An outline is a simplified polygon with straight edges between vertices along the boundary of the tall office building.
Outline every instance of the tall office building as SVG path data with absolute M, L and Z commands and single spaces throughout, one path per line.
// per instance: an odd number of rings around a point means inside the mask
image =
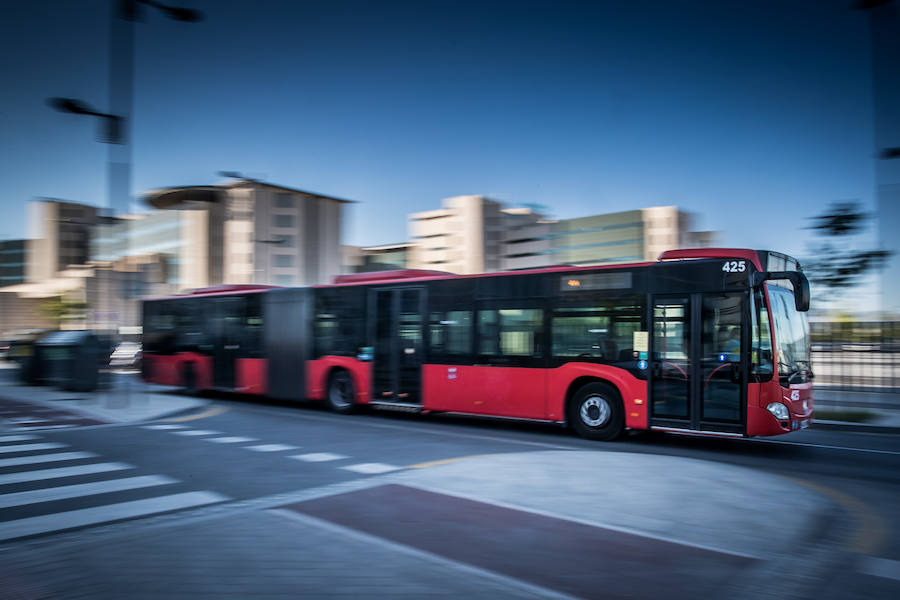
M 417 246 L 414 261 L 410 261 L 410 267 L 444 270 L 460 274 L 538 268 L 561 264 L 576 265 L 596 265 L 655 260 L 663 251 L 681 247 L 706 247 L 715 243 L 715 232 L 693 232 L 693 215 L 672 205 L 560 220 L 550 220 L 529 208 L 504 208 L 500 203 L 477 196 L 462 196 L 445 200 L 443 209 L 409 214 L 410 241 Z
M 477 195 L 450 197 L 443 201 L 443 208 L 435 210 L 410 214 L 408 218 L 410 241 L 418 247 L 409 267 L 442 270 L 460 274 L 469 274 L 503 270 L 504 233 L 511 227 L 523 227 L 539 221 L 542 216 L 527 209 L 507 209 L 499 202 Z
M 90 260 L 97 263 L 118 263 L 134 265 L 155 265 L 158 270 L 155 280 L 174 285 L 181 289 L 199 288 L 206 287 L 221 280 L 221 265 L 209 260 L 209 210 L 174 210 L 112 217 L 102 217 L 92 231 Z
M 329 282 L 341 272 L 341 242 L 342 210 L 350 201 L 248 179 L 242 179 L 220 185 L 179 187 L 153 191 L 145 195 L 145 200 L 155 208 L 168 211 L 199 211 L 205 216 L 192 222 L 193 235 L 203 238 L 206 250 L 191 259 L 195 265 L 205 261 L 206 285 L 235 284 L 311 285 Z

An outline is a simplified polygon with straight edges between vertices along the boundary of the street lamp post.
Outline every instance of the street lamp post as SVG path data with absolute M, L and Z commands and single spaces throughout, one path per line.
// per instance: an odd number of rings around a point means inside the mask
M 202 20 L 202 13 L 196 10 L 165 5 L 155 0 L 111 0 L 109 71 L 109 112 L 105 113 L 95 110 L 83 101 L 66 98 L 51 98 L 48 102 L 54 108 L 63 112 L 101 117 L 105 126 L 99 139 L 108 145 L 108 197 L 109 207 L 114 214 L 124 212 L 130 209 L 131 147 L 129 134 L 133 95 L 134 22 L 141 17 L 143 6 L 155 8 L 174 20 L 185 22 L 197 22 Z

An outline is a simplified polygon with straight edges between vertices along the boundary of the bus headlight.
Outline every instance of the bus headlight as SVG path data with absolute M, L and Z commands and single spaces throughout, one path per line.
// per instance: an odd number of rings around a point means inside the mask
M 789 420 L 789 413 L 788 408 L 783 404 L 778 402 L 774 402 L 767 405 L 767 410 L 780 421 L 784 421 Z

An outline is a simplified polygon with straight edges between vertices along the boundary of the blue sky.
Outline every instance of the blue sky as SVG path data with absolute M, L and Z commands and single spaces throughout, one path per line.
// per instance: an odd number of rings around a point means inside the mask
M 640 2 L 300 2 L 183 0 L 180 4 L 202 9 L 207 17 L 199 24 L 176 23 L 152 11 L 136 30 L 133 192 L 164 186 L 215 183 L 218 170 L 235 170 L 276 183 L 356 200 L 345 229 L 346 243 L 373 244 L 405 240 L 407 212 L 436 208 L 444 196 L 485 193 L 514 204 L 539 203 L 561 218 L 671 203 L 701 215 L 699 227 L 721 230 L 728 245 L 773 248 L 802 256 L 809 233 L 798 228 L 833 200 L 858 199 L 872 207 L 874 184 L 868 21 L 845 0 L 684 2 L 655 0 Z M 86 118 L 52 112 L 43 102 L 48 96 L 77 96 L 103 109 L 106 103 L 108 3 L 104 0 L 8 4 L 0 28 L 0 173 L 3 177 L 1 239 L 25 236 L 25 203 L 36 196 L 51 196 L 104 205 L 106 147 L 95 140 L 96 124 Z

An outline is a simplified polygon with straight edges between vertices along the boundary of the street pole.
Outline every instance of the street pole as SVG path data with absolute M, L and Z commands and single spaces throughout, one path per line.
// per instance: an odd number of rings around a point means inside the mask
M 134 24 L 138 9 L 136 0 L 111 0 L 109 51 L 109 113 L 120 117 L 119 123 L 118 140 L 108 144 L 108 203 L 113 215 L 131 212 L 131 117 L 133 105 L 134 51 Z

